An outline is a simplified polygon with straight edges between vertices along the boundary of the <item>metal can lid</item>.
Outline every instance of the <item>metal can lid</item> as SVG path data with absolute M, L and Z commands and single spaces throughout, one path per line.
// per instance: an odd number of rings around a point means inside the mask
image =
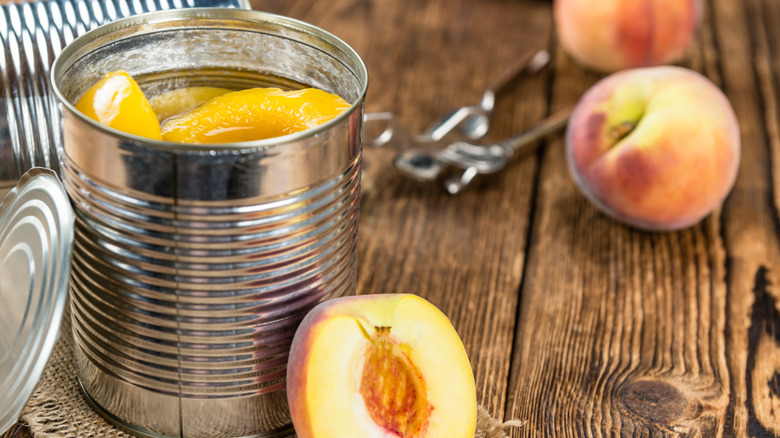
M 40 379 L 58 338 L 66 300 L 72 250 L 74 213 L 62 184 L 52 170 L 34 167 L 26 173 L 0 203 L 0 334 L 0 435 L 17 422 L 22 410 Z

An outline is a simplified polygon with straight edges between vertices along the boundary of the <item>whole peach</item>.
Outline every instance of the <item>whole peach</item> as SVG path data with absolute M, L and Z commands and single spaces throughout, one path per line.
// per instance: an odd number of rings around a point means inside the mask
M 566 154 L 570 171 L 576 183 L 596 206 L 613 217 L 639 228 L 651 230 L 671 230 L 685 228 L 698 222 L 722 203 L 734 184 L 740 160 L 740 135 L 737 119 L 731 106 L 724 94 L 704 76 L 685 68 L 666 66 L 628 70 L 612 74 L 598 82 L 582 96 L 573 113 L 566 132 Z
M 682 58 L 693 39 L 701 17 L 702 0 L 554 0 L 554 15 L 560 42 L 567 53 L 585 66 L 599 71 L 610 72 L 630 68 L 661 65 L 675 62 Z

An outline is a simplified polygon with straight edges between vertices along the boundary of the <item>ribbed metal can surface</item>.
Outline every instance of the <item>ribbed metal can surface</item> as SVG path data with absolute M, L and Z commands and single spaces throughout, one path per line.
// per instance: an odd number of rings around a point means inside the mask
M 60 114 L 56 100 L 51 92 L 49 82 L 50 66 L 63 47 L 84 33 L 106 23 L 129 16 L 159 10 L 205 7 L 237 8 L 250 9 L 249 0 L 155 0 L 151 1 L 117 0 L 27 0 L 0 3 L 0 97 L 0 158 L 0 197 L 14 186 L 22 175 L 33 167 L 47 167 L 59 173 L 59 147 L 61 143 L 61 133 L 58 125 L 52 121 L 59 120 Z
M 287 436 L 292 432 L 284 390 L 287 353 L 296 327 L 306 312 L 323 299 L 355 293 L 363 99 L 368 82 L 365 67 L 353 50 L 335 37 L 305 23 L 259 12 L 215 9 L 156 13 L 117 22 L 88 34 L 65 49 L 53 67 L 52 82 L 63 107 L 63 180 L 77 212 L 71 283 L 75 354 L 81 383 L 93 404 L 109 419 L 139 434 L 158 436 Z M 183 85 L 218 85 L 238 88 L 279 77 L 285 83 L 313 86 L 340 95 L 353 105 L 347 112 L 319 127 L 288 136 L 243 144 L 199 146 L 159 142 L 121 133 L 99 125 L 76 112 L 72 104 L 103 72 L 126 69 L 148 92 Z

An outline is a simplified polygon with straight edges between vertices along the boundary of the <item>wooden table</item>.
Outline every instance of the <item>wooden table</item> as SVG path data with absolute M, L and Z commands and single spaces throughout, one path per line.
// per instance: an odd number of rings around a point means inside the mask
M 780 436 L 780 118 L 780 2 L 771 0 L 709 0 L 697 40 L 683 64 L 706 75 L 724 90 L 738 115 L 742 137 L 742 158 L 738 181 L 723 207 L 698 225 L 676 233 L 650 233 L 634 230 L 602 215 L 580 193 L 567 172 L 561 134 L 548 139 L 533 157 L 512 163 L 504 173 L 478 179 L 470 189 L 455 198 L 434 185 L 422 185 L 401 177 L 391 166 L 391 151 L 366 148 L 361 211 L 358 293 L 415 292 L 431 301 L 449 316 L 465 343 L 476 377 L 478 401 L 496 418 L 527 420 L 526 426 L 512 431 L 512 436 L 532 437 L 611 436 Z M 253 7 L 305 20 L 341 36 L 363 56 L 371 75 L 366 111 L 394 111 L 413 134 L 421 131 L 446 110 L 479 102 L 483 88 L 530 50 L 547 49 L 553 54 L 551 67 L 510 87 L 499 99 L 497 113 L 486 140 L 498 140 L 523 130 L 552 112 L 576 103 L 580 95 L 601 77 L 575 64 L 557 44 L 550 1 L 490 0 L 347 0 L 317 1 L 253 0 Z

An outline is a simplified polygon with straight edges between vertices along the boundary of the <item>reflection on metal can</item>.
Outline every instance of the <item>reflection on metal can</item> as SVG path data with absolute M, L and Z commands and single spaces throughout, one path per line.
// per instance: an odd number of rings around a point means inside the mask
M 201 7 L 250 8 L 248 0 L 160 0 L 156 1 L 106 0 L 100 2 L 80 0 L 31 0 L 19 2 L 4 2 L 0 7 L 0 40 L 0 92 L 4 98 L 0 100 L 0 197 L 12 188 L 26 171 L 34 167 L 44 167 L 59 172 L 59 148 L 61 144 L 60 115 L 56 100 L 50 91 L 49 78 L 50 66 L 63 47 L 79 36 L 96 27 L 124 17 L 160 10 Z
M 73 42 L 54 63 L 51 81 L 63 107 L 63 179 L 76 211 L 75 242 L 71 283 L 75 353 L 80 381 L 94 406 L 112 421 L 138 434 L 192 437 L 221 436 L 286 436 L 292 432 L 284 390 L 287 353 L 296 326 L 309 309 L 324 299 L 355 293 L 363 99 L 367 84 L 366 68 L 352 49 L 328 33 L 299 21 L 254 11 L 213 9 L 160 12 L 114 22 Z M 248 143 L 204 146 L 164 143 L 124 134 L 99 125 L 75 111 L 71 104 L 106 71 L 125 69 L 147 88 L 159 87 L 164 78 L 186 78 L 186 85 L 236 86 L 275 78 L 324 89 L 354 104 L 348 111 L 321 126 L 289 136 Z

